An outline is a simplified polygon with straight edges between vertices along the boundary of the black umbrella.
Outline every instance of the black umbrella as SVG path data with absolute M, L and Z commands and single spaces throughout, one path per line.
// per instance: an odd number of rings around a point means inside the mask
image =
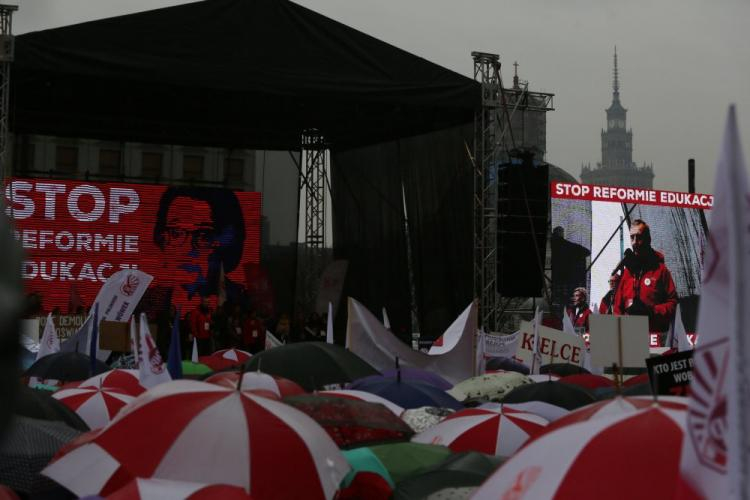
M 578 386 L 556 382 L 540 382 L 540 383 L 520 385 L 505 395 L 501 402 L 504 403 L 524 403 L 532 401 L 541 401 L 562 408 L 569 410 L 573 410 L 587 405 L 595 401 L 594 396 L 587 390 Z
M 86 424 L 74 411 L 70 409 L 64 404 L 52 397 L 48 391 L 44 391 L 32 389 L 26 386 L 21 386 L 12 412 L 20 416 L 49 421 L 60 421 L 66 424 L 72 428 L 81 431 L 88 431 L 89 427 Z
M 649 396 L 653 395 L 651 385 L 648 383 L 644 383 L 623 387 L 619 393 L 615 387 L 598 390 L 593 393 L 598 400 L 603 400 L 615 397 L 619 394 L 623 396 Z
M 258 353 L 245 363 L 247 371 L 258 370 L 270 374 L 284 377 L 296 382 L 308 391 L 314 390 L 329 384 L 341 384 L 371 375 L 379 374 L 378 371 L 354 353 L 338 345 L 319 342 L 303 342 L 288 344 Z
M 12 421 L 0 445 L 0 483 L 6 485 L 19 492 L 32 496 L 39 493 L 59 488 L 55 483 L 39 474 L 47 465 L 55 454 L 66 444 L 82 433 L 62 423 L 17 416 Z
M 34 376 L 45 379 L 53 379 L 63 381 L 69 381 L 84 380 L 94 375 L 110 370 L 106 364 L 98 360 L 96 362 L 94 373 L 90 373 L 91 367 L 91 362 L 89 356 L 76 352 L 60 352 L 45 356 L 38 360 L 25 372 L 24 376 Z
M 430 495 L 446 488 L 454 488 L 478 486 L 491 474 L 495 471 L 504 460 L 500 458 L 476 452 L 463 452 L 451 455 L 442 462 L 400 481 L 397 485 L 392 498 L 396 500 L 416 500 L 426 498 Z
M 540 373 L 543 374 L 551 373 L 560 377 L 563 377 L 571 375 L 584 374 L 589 374 L 590 372 L 584 368 L 580 367 L 580 366 L 568 363 L 553 363 L 549 364 L 543 365 L 540 368 Z
M 526 375 L 530 374 L 530 368 L 524 364 L 514 360 L 513 358 L 503 357 L 493 357 L 486 361 L 486 370 L 497 370 L 512 371 Z

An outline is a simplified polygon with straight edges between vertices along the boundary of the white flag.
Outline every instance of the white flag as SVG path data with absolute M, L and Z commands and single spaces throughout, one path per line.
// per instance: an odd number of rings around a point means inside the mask
M 541 324 L 542 313 L 539 307 L 537 307 L 534 317 L 533 324 L 533 330 L 534 332 L 532 348 L 533 354 L 531 372 L 533 374 L 539 374 L 542 362 L 541 356 L 539 352 L 539 327 Z
M 750 254 L 750 236 L 747 231 L 750 218 L 750 192 L 737 127 L 734 106 L 730 106 L 728 114 L 721 155 L 716 174 L 708 247 L 706 251 L 697 331 L 701 340 L 695 347 L 686 436 L 683 440 L 681 472 L 684 479 L 703 497 L 725 499 L 746 498 L 750 488 L 750 373 L 747 363 L 750 353 L 749 337 L 744 333 L 750 323 L 750 264 L 747 259 Z
M 680 305 L 678 303 L 676 310 L 674 319 L 672 322 L 667 341 L 665 346 L 672 348 L 677 348 L 680 352 L 692 349 L 692 345 L 689 340 L 682 320 Z
M 569 333 L 575 335 L 576 335 L 575 328 L 573 324 L 569 314 L 565 311 L 564 310 L 563 317 L 563 330 L 565 333 Z
M 131 349 L 134 359 L 135 368 L 139 368 L 140 364 L 139 362 L 139 358 L 138 341 L 136 329 L 136 318 L 131 318 L 130 325 L 130 335 Z
M 333 328 L 333 311 L 332 302 L 328 302 L 328 307 L 327 328 L 326 341 L 329 345 L 334 343 Z
M 60 341 L 54 325 L 51 312 L 47 317 L 42 337 L 37 354 L 36 359 L 38 360 L 43 357 L 60 351 Z
M 194 336 L 193 338 L 193 342 L 191 360 L 194 364 L 199 362 L 199 358 L 197 344 L 197 340 Z
M 389 319 L 386 308 L 384 306 L 382 309 L 383 325 L 384 325 L 386 329 L 390 330 L 391 328 L 390 322 Z
M 139 371 L 139 378 L 141 385 L 147 388 L 153 387 L 163 382 L 171 381 L 171 377 L 163 362 L 160 354 L 150 333 L 146 314 L 141 312 L 140 321 Z
M 485 357 L 485 333 L 483 329 L 480 329 L 477 333 L 476 337 L 475 356 L 475 375 L 480 375 L 484 374 L 486 366 Z

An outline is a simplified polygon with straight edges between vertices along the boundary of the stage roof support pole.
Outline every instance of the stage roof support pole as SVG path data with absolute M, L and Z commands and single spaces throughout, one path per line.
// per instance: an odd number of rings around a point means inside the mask
M 0 177 L 2 181 L 11 174 L 8 146 L 9 142 L 9 113 L 10 75 L 12 62 L 14 58 L 14 38 L 12 34 L 12 14 L 19 8 L 14 5 L 0 4 Z

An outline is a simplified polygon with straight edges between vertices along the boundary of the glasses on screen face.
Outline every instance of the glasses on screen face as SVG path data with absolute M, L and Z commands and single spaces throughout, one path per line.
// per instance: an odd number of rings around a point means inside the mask
M 217 242 L 216 238 L 216 234 L 213 229 L 207 228 L 189 229 L 177 226 L 166 226 L 164 233 L 166 244 L 170 246 L 183 246 L 189 241 L 193 248 L 202 249 L 207 249 L 215 247 Z

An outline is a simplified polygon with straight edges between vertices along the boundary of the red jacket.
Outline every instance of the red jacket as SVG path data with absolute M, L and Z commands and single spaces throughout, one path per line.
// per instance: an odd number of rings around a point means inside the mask
M 614 307 L 614 314 L 618 315 L 627 314 L 627 309 L 631 306 L 636 294 L 649 310 L 649 331 L 654 332 L 665 332 L 669 329 L 676 310 L 677 302 L 677 293 L 672 277 L 664 262 L 664 256 L 660 252 L 652 251 L 650 255 L 643 259 L 642 269 L 635 274 L 629 267 L 625 268 L 615 296 Z
M 589 317 L 591 314 L 591 310 L 586 306 L 581 307 L 581 309 L 576 315 L 575 307 L 569 305 L 566 309 L 566 314 L 569 316 L 574 327 L 577 328 L 583 327 L 587 333 L 589 330 Z
M 264 323 L 259 319 L 252 319 L 248 318 L 244 321 L 242 330 L 243 332 L 243 345 L 254 353 L 264 350 L 265 346 L 265 338 L 266 336 Z
M 615 292 L 614 290 L 610 290 L 605 295 L 600 302 L 598 310 L 599 314 L 611 314 L 609 309 L 612 302 L 614 298 Z
M 199 306 L 190 313 L 189 319 L 190 329 L 190 334 L 199 339 L 207 339 L 211 337 L 210 323 L 211 321 L 211 315 L 210 311 L 203 313 Z

